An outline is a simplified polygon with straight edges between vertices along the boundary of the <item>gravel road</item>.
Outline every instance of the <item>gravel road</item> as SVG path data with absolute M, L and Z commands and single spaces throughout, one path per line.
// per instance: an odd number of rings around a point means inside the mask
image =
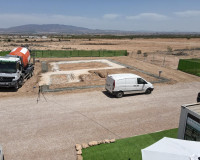
M 55 93 L 51 94 L 45 94 L 47 103 L 42 95 L 40 100 L 37 104 L 37 96 L 16 97 L 4 98 L 0 98 L 0 143 L 2 144 L 4 151 L 6 160 L 61 160 L 75 160 L 75 153 L 74 144 L 79 143 L 88 142 L 94 140 L 99 140 L 115 138 L 122 138 L 162 130 L 178 127 L 180 108 L 182 104 L 195 103 L 197 94 L 200 90 L 200 82 L 189 82 L 185 83 L 179 83 L 172 85 L 155 86 L 155 89 L 152 94 L 148 95 L 147 94 L 126 96 L 120 99 L 111 97 L 104 92 L 99 91 L 80 93 L 67 94 L 59 95 Z

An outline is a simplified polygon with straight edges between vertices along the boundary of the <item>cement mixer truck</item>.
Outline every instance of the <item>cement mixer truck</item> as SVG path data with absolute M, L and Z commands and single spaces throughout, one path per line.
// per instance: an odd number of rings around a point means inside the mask
M 19 47 L 14 49 L 7 55 L 5 56 L 0 56 L 0 87 L 8 87 L 8 88 L 12 87 L 16 89 L 16 90 L 23 85 L 24 80 L 29 78 L 32 77 L 34 69 L 34 65 L 31 63 L 30 62 L 30 53 L 28 49 L 26 48 Z

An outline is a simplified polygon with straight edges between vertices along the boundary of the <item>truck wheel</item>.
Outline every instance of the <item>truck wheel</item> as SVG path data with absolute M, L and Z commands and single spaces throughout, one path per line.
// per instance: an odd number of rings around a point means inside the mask
M 16 92 L 19 88 L 19 83 L 17 83 L 14 88 L 15 88 Z
M 33 75 L 32 72 L 28 75 L 27 79 L 30 79 L 32 76 Z
M 147 89 L 145 93 L 147 94 L 151 94 L 152 90 L 151 92 L 151 89 Z
M 22 87 L 23 83 L 23 78 L 21 77 L 18 83 L 19 87 Z
M 28 79 L 32 77 L 33 75 L 33 70 L 32 70 L 29 75 Z
M 121 92 L 118 92 L 116 93 L 116 97 L 119 98 L 123 97 L 123 92 L 119 91 Z

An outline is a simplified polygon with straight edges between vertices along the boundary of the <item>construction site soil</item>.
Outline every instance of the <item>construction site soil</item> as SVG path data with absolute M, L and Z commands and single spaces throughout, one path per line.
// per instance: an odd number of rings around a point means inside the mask
M 200 43 L 200 39 L 136 39 L 114 40 L 98 39 L 89 41 L 88 39 L 82 40 L 72 39 L 68 41 L 38 42 L 27 42 L 32 45 L 32 49 L 60 49 L 65 48 L 90 50 L 95 49 L 128 50 L 129 55 L 121 57 L 106 57 L 101 58 L 93 57 L 55 58 L 37 58 L 33 77 L 26 81 L 22 87 L 17 91 L 13 89 L 0 89 L 0 123 L 1 127 L 0 136 L 0 143 L 4 148 L 5 159 L 15 160 L 32 159 L 36 160 L 47 159 L 59 159 L 76 160 L 76 154 L 74 147 L 75 143 L 84 143 L 95 140 L 99 140 L 115 138 L 123 138 L 141 134 L 149 133 L 178 127 L 180 112 L 180 106 L 183 104 L 195 103 L 197 94 L 200 90 L 200 77 L 188 74 L 177 70 L 178 62 L 180 58 L 200 58 L 200 51 L 193 48 L 198 48 Z M 154 84 L 155 90 L 149 95 L 131 95 L 118 99 L 106 93 L 104 87 L 98 88 L 71 90 L 53 93 L 47 93 L 39 94 L 39 83 L 41 79 L 41 62 L 46 61 L 48 63 L 52 62 L 86 60 L 95 60 L 98 59 L 106 59 L 125 64 L 152 74 L 157 75 L 162 71 L 161 76 L 170 80 L 167 82 Z M 155 81 L 154 77 L 148 75 L 129 68 L 120 68 L 105 70 L 90 70 L 90 74 L 84 74 L 80 76 L 80 82 L 72 83 L 65 83 L 66 77 L 62 75 L 54 75 L 51 77 L 52 83 L 51 88 L 88 85 L 104 85 L 106 74 L 131 72 L 139 75 L 143 77 L 148 81 Z M 60 65 L 61 69 L 71 68 L 69 70 L 77 69 L 103 67 L 108 67 L 104 64 L 100 63 L 87 63 L 78 65 L 66 64 Z M 6 42 L 0 41 L 0 50 L 6 50 L 13 49 L 13 45 L 20 45 L 26 43 Z M 167 51 L 168 46 L 172 47 L 173 51 Z M 137 50 L 142 50 L 142 54 L 137 54 Z M 147 52 L 147 56 L 144 56 L 143 52 Z M 177 48 L 182 51 L 176 51 Z
M 74 70 L 85 69 L 100 68 L 107 67 L 108 65 L 102 63 L 92 62 L 89 62 L 87 63 L 70 64 L 60 64 L 59 66 L 60 70 L 66 70 L 70 71 L 68 70 Z
M 142 58 L 142 56 L 136 58 L 132 55 L 128 56 L 120 57 L 107 57 L 106 59 L 115 61 L 132 66 L 147 72 L 157 75 L 159 75 L 159 71 L 162 71 L 161 76 L 170 80 L 170 81 L 166 83 L 154 84 L 157 85 L 163 85 L 170 84 L 168 85 L 174 84 L 180 82 L 186 82 L 199 81 L 199 77 L 176 70 L 178 61 L 175 62 L 171 60 L 171 56 L 170 58 L 166 57 L 164 67 L 160 61 L 159 65 L 157 60 L 156 63 Z M 126 68 L 120 69 L 98 70 L 90 71 L 91 74 L 84 75 L 84 74 L 80 76 L 80 82 L 70 83 L 66 83 L 66 77 L 63 75 L 55 75 L 51 77 L 52 81 L 52 85 L 50 85 L 50 88 L 54 88 L 71 87 L 75 86 L 96 85 L 105 85 L 105 79 L 106 75 L 110 74 L 119 73 L 133 73 L 139 75 L 148 81 L 155 81 L 155 78 L 140 72 Z M 27 80 L 21 88 L 17 92 L 13 89 L 1 88 L 0 91 L 0 97 L 21 96 L 30 96 L 38 94 L 39 88 L 39 83 L 41 76 L 41 61 L 51 62 L 66 61 L 83 60 L 102 59 L 106 58 L 86 57 L 77 57 L 75 58 L 39 58 L 35 65 L 34 75 L 31 79 Z M 97 66 L 105 66 L 105 64 L 97 63 L 88 63 L 90 64 L 85 63 L 80 65 L 66 64 L 60 66 L 65 70 L 67 65 L 69 65 L 70 70 L 84 68 L 84 67 L 89 68 L 93 68 Z M 100 90 L 95 88 L 90 90 Z M 86 90 L 82 91 L 77 91 L 80 92 L 85 92 Z M 76 90 L 69 92 L 77 92 Z M 188 57 L 182 57 L 187 59 Z M 134 55 L 137 56 L 139 55 Z M 68 92 L 70 91 L 65 91 Z

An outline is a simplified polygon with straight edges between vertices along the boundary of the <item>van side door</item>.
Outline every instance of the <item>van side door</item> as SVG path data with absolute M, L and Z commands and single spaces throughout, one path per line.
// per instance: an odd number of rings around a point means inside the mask
M 137 78 L 137 90 L 139 91 L 143 91 L 145 87 L 145 83 L 146 84 L 148 83 L 143 79 L 141 78 Z
M 137 79 L 135 78 L 126 78 L 126 91 L 136 91 L 137 89 Z
M 115 91 L 126 91 L 126 86 L 125 79 L 118 79 L 120 80 L 116 80 L 115 83 Z

